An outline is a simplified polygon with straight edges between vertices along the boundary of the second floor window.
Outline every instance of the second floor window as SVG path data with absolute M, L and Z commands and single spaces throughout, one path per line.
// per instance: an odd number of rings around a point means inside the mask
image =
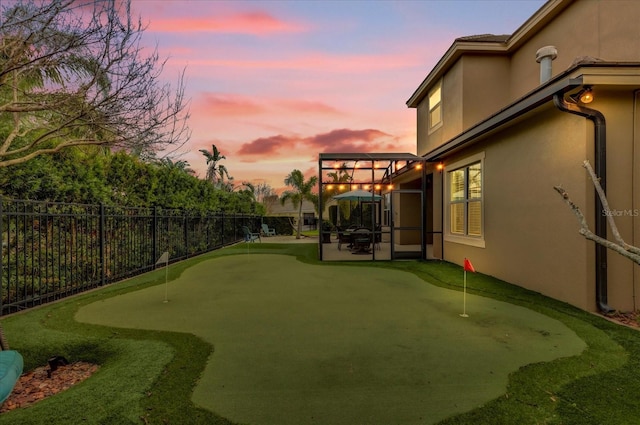
M 430 90 L 428 98 L 429 104 L 429 129 L 432 129 L 437 126 L 441 124 L 442 120 L 441 93 L 441 80 Z

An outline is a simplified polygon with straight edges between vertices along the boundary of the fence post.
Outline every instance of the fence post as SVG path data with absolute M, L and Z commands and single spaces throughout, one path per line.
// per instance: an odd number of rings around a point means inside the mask
M 225 222 L 224 211 L 222 211 L 221 214 L 221 221 L 220 219 L 221 225 L 221 229 L 220 229 L 222 237 L 221 236 L 221 240 L 222 246 L 225 246 Z
M 184 247 L 185 251 L 184 254 L 184 258 L 188 258 L 189 256 L 188 235 L 188 216 L 187 218 L 188 213 L 184 210 L 182 210 L 183 218 L 183 229 Z
M 106 269 L 105 246 L 106 232 L 105 225 L 106 227 L 105 216 L 105 207 L 103 203 L 100 203 L 99 233 L 100 243 L 100 252 L 101 274 L 101 286 L 104 286 L 106 282 Z
M 205 228 L 206 234 L 205 238 L 206 242 L 206 251 L 208 252 L 210 249 L 211 245 L 209 235 L 209 228 L 211 221 L 211 215 L 210 211 L 207 211 L 206 215 L 206 219 L 204 221 Z
M 158 224 L 157 207 L 158 206 L 154 205 L 152 211 L 153 211 L 152 224 L 152 263 L 155 264 L 158 259 L 158 234 L 157 230 Z
M 4 251 L 5 247 L 4 232 L 4 228 L 3 205 L 2 198 L 0 198 L 0 236 L 2 239 L 2 247 L 0 253 L 0 316 L 2 316 L 3 308 L 3 301 L 4 293 L 3 289 L 4 287 L 3 283 L 4 273 Z M 9 234 L 7 231 L 7 250 L 9 243 Z

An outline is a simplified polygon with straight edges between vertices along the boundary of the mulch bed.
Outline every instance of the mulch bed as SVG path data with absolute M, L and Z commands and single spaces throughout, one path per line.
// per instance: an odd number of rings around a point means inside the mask
M 631 327 L 636 328 L 640 328 L 640 311 L 635 311 L 631 312 L 615 312 L 611 314 L 606 315 L 606 317 L 615 322 Z
M 50 366 L 45 366 L 39 367 L 21 375 L 11 394 L 0 407 L 0 413 L 6 412 L 14 409 L 30 405 L 45 398 L 65 390 L 89 377 L 98 370 L 99 366 L 91 363 L 81 362 L 76 362 L 71 364 L 58 366 L 56 370 L 51 373 L 51 377 L 49 377 Z

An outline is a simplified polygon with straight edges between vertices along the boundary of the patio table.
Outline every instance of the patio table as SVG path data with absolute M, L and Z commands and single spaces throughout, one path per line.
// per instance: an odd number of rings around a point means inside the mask
M 352 253 L 355 254 L 370 253 L 371 237 L 371 233 L 369 229 L 357 229 L 350 234 L 352 243 Z

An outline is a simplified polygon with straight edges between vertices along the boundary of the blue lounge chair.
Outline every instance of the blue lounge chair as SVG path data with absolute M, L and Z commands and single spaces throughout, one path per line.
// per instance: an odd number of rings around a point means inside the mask
M 254 233 L 250 231 L 250 229 L 246 226 L 242 226 L 242 230 L 244 235 L 244 238 L 245 242 L 255 242 L 255 240 L 259 240 L 261 243 L 261 240 L 260 233 Z
M 1 328 L 0 329 L 0 405 L 9 397 L 23 370 L 24 363 L 21 354 L 13 350 L 10 351 Z
M 265 236 L 276 236 L 276 233 L 275 228 L 269 228 L 268 225 L 263 223 L 261 226 L 262 227 L 262 231 Z

